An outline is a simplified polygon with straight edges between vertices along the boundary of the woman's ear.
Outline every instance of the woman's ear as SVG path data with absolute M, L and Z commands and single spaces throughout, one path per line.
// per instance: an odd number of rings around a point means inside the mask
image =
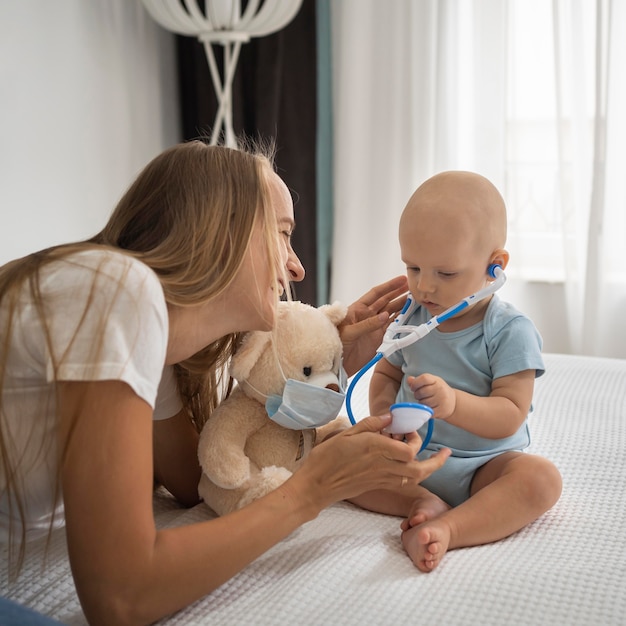
M 509 260 L 510 256 L 508 251 L 504 249 L 498 249 L 493 252 L 491 256 L 490 265 L 495 264 L 501 266 L 503 270 L 507 267 Z

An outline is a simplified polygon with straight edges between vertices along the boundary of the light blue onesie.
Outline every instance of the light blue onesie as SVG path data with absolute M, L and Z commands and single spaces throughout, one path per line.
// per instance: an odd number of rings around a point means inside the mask
M 445 333 L 435 329 L 420 340 L 388 357 L 390 363 L 402 369 L 404 376 L 397 398 L 398 402 L 416 402 L 407 382 L 407 376 L 417 376 L 426 372 L 441 377 L 452 387 L 479 396 L 489 396 L 493 379 L 531 369 L 535 369 L 537 378 L 545 372 L 541 353 L 542 339 L 531 320 L 494 295 L 481 322 L 461 331 Z M 431 441 L 418 458 L 425 459 L 442 447 L 451 448 L 452 454 L 443 467 L 420 484 L 439 496 L 452 506 L 456 506 L 469 498 L 471 481 L 476 470 L 486 462 L 505 451 L 522 450 L 530 444 L 530 436 L 526 419 L 514 435 L 501 439 L 489 439 L 480 437 L 437 418 L 434 425 Z M 425 308 L 419 306 L 406 323 L 410 325 L 419 325 L 432 317 Z M 424 438 L 426 431 L 426 425 L 419 432 Z

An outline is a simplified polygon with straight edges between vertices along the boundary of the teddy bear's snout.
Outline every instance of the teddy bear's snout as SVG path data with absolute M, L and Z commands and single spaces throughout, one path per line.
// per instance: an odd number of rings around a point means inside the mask
M 338 376 L 331 371 L 324 371 L 314 374 L 304 381 L 308 383 L 322 388 L 332 389 L 337 392 L 339 391 L 339 381 Z

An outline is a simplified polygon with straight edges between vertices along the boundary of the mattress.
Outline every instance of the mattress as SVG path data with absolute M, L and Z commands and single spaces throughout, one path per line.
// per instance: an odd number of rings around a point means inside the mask
M 548 354 L 545 358 L 548 372 L 537 381 L 531 425 L 533 439 L 530 451 L 549 457 L 560 469 L 564 482 L 562 497 L 552 510 L 518 533 L 497 543 L 449 552 L 435 572 L 419 573 L 401 548 L 398 518 L 363 511 L 347 503 L 339 503 L 322 512 L 318 518 L 301 527 L 213 593 L 159 624 L 281 625 L 418 623 L 455 625 L 626 624 L 626 375 L 626 360 Z M 0 594 L 69 625 L 85 623 L 72 582 L 62 529 L 54 532 L 42 569 L 43 543 L 32 546 L 21 578 L 11 587 L 2 579 Z M 182 510 L 166 492 L 158 491 L 153 502 L 158 527 L 170 527 L 206 519 L 211 514 L 204 505 Z M 361 380 L 352 399 L 356 416 L 366 414 L 367 382 Z

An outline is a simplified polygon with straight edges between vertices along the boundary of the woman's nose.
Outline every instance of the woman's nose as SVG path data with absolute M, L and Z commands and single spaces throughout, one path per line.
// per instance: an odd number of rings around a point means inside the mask
M 303 266 L 295 252 L 291 251 L 289 254 L 287 261 L 287 269 L 290 280 L 295 282 L 299 282 L 303 280 L 305 276 L 305 270 Z

